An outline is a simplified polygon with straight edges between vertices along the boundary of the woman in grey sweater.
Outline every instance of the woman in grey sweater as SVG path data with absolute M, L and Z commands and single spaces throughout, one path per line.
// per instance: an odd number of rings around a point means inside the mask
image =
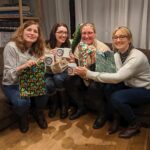
M 116 73 L 93 72 L 83 67 L 80 67 L 76 68 L 76 74 L 81 75 L 79 76 L 84 76 L 87 78 L 92 79 L 98 82 L 107 83 L 105 87 L 105 93 L 108 103 L 108 105 L 112 106 L 111 113 L 115 114 L 119 114 L 121 116 L 128 122 L 129 126 L 124 130 L 119 133 L 119 137 L 124 138 L 128 138 L 133 136 L 140 132 L 140 124 L 138 121 L 137 117 L 134 113 L 131 106 L 132 105 L 138 106 L 139 105 L 150 103 L 150 66 L 147 57 L 140 51 L 134 48 L 133 49 L 132 40 L 132 35 L 129 29 L 125 27 L 117 27 L 119 28 L 115 29 L 112 35 L 112 42 L 113 46 L 117 51 L 114 56 L 116 65 L 117 71 Z M 114 115 L 114 120 L 111 126 L 108 131 L 108 134 L 111 134 L 117 131 L 119 126 L 119 120 L 118 115 Z
M 20 95 L 20 91 L 19 78 L 24 70 L 28 68 L 29 70 L 33 67 L 38 65 L 38 62 L 42 62 L 44 54 L 45 49 L 44 45 L 44 41 L 41 34 L 41 30 L 38 23 L 34 21 L 28 21 L 24 23 L 16 30 L 11 40 L 5 47 L 3 55 L 4 55 L 4 64 L 3 79 L 2 83 L 4 92 L 13 107 L 13 109 L 18 118 L 19 126 L 20 131 L 23 133 L 27 132 L 29 128 L 29 124 L 28 119 L 29 109 L 32 103 L 32 111 L 36 121 L 37 121 L 38 125 L 43 129 L 47 128 L 47 123 L 43 114 L 42 109 L 46 104 L 47 102 L 47 98 L 42 93 L 41 95 L 32 97 L 32 101 L 30 96 L 26 95 L 27 96 L 22 96 Z M 28 84 L 26 80 L 24 84 Z M 40 77 L 32 79 L 37 79 Z M 44 80 L 44 76 L 43 74 L 43 78 Z M 39 89 L 40 90 L 35 90 L 37 91 L 41 90 Z

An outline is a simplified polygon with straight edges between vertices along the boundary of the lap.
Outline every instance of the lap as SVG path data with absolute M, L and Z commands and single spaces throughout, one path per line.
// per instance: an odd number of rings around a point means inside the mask
M 111 97 L 112 101 L 113 103 L 113 101 L 117 102 L 122 103 L 137 105 L 150 103 L 150 90 L 148 90 L 144 88 L 131 88 L 127 89 L 124 89 L 114 92 Z

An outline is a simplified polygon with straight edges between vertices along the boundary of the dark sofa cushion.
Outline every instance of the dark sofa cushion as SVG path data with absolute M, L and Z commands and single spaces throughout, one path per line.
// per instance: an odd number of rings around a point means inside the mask
M 11 107 L 11 106 L 8 101 L 2 90 L 1 86 L 0 89 L 0 130 L 2 130 L 6 128 L 10 125 L 15 122 L 16 118 L 13 113 Z
M 14 114 L 11 109 L 11 105 L 9 104 L 8 100 L 4 94 L 1 87 L 2 78 L 3 70 L 3 48 L 0 48 L 0 130 L 2 130 L 6 128 L 10 125 L 15 122 L 16 118 L 14 115 Z
M 2 77 L 3 73 L 3 48 L 0 48 L 0 77 Z

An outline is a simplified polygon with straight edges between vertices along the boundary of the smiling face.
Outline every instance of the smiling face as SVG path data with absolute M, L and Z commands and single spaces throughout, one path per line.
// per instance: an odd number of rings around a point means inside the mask
M 59 26 L 57 29 L 55 34 L 57 42 L 57 47 L 59 47 L 64 43 L 65 43 L 66 40 L 68 36 L 68 32 L 67 28 L 63 26 Z
M 85 26 L 84 24 L 82 28 L 81 26 L 81 36 L 82 42 L 88 44 L 89 45 L 93 44 L 94 40 L 96 35 L 94 26 L 91 24 L 86 24 Z
M 29 26 L 24 29 L 23 34 L 23 38 L 25 42 L 27 47 L 31 47 L 33 43 L 35 43 L 37 40 L 39 35 L 38 30 L 38 25 L 37 24 L 33 24 Z
M 117 49 L 118 49 L 119 52 L 123 53 L 127 51 L 131 42 L 132 42 L 132 36 L 130 31 L 125 27 L 121 27 L 119 28 L 115 31 L 113 32 L 112 41 L 113 39 L 112 43 L 113 41 L 113 46 Z

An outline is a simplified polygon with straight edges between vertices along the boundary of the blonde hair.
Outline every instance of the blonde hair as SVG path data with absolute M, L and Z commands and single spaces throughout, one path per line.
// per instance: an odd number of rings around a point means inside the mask
M 133 47 L 133 41 L 132 34 L 129 28 L 128 28 L 124 26 L 119 26 L 121 27 L 117 27 L 112 33 L 112 40 L 114 36 L 115 37 L 116 32 L 120 30 L 127 38 L 130 42 L 129 47 Z M 114 44 L 113 47 L 115 50 Z
M 121 26 L 117 28 L 113 31 L 112 35 L 112 39 L 113 38 L 118 30 L 120 30 L 123 34 L 124 32 L 124 36 L 125 34 L 127 38 L 129 38 L 127 39 L 131 41 L 132 44 L 133 39 L 132 38 L 132 34 L 129 28 L 125 27 L 126 26 Z
M 92 23 L 83 23 L 80 28 L 80 32 L 82 32 L 83 27 L 88 26 L 90 26 L 93 30 L 95 34 L 96 32 L 96 28 L 94 24 Z

